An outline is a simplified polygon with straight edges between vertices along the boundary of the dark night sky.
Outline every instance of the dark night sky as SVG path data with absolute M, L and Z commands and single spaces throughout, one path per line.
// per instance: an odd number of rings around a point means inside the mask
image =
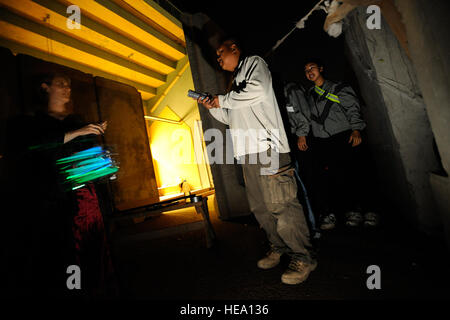
M 172 0 L 171 2 L 182 11 L 192 13 L 203 12 L 213 20 L 227 33 L 240 39 L 249 53 L 264 56 L 274 46 L 277 41 L 283 37 L 294 27 L 296 22 L 308 13 L 319 0 L 270 1 L 238 0 L 220 1 L 201 1 Z M 344 42 L 343 35 L 336 39 L 329 36 L 323 29 L 323 25 L 326 15 L 325 11 L 315 11 L 307 21 L 305 29 L 296 29 L 271 56 L 266 59 L 274 76 L 289 81 L 293 81 L 308 84 L 304 76 L 303 69 L 304 60 L 311 57 L 319 57 L 325 65 L 326 74 L 330 79 L 347 81 L 353 84 L 355 83 L 353 74 L 344 54 Z

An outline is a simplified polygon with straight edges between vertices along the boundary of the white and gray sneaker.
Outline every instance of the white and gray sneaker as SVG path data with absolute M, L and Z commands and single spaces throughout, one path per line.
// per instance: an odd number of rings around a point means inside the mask
M 379 218 L 380 219 L 378 214 L 373 212 L 367 212 L 364 216 L 364 226 L 369 227 L 374 227 L 378 226 L 379 222 Z
M 273 268 L 279 264 L 280 260 L 281 254 L 276 252 L 272 250 L 270 250 L 266 255 L 265 257 L 261 259 L 257 262 L 257 266 L 262 269 L 269 269 Z
M 322 230 L 328 230 L 333 229 L 336 225 L 336 216 L 332 213 L 327 215 L 323 218 L 320 228 Z
M 317 266 L 317 262 L 315 261 L 311 264 L 309 264 L 299 260 L 291 260 L 287 270 L 283 274 L 281 278 L 282 283 L 287 284 L 294 285 L 299 284 L 305 281 L 308 277 L 311 272 L 315 270 Z
M 363 219 L 361 214 L 360 212 L 350 211 L 345 214 L 347 220 L 346 221 L 346 225 L 352 227 L 358 227 L 361 223 Z

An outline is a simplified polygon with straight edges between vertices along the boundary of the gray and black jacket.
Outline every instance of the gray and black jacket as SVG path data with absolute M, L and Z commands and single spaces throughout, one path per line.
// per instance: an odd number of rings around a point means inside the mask
M 360 108 L 359 101 L 351 86 L 326 80 L 321 87 L 314 86 L 305 92 L 293 84 L 289 84 L 285 86 L 285 95 L 287 99 L 287 109 L 291 126 L 291 131 L 298 136 L 308 136 L 311 127 L 313 137 L 327 138 L 338 133 L 348 130 L 360 130 L 364 129 L 366 125 L 360 114 Z

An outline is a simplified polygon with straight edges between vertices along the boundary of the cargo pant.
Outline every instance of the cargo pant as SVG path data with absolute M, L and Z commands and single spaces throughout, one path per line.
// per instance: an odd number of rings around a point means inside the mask
M 265 231 L 273 250 L 281 254 L 287 254 L 294 260 L 300 260 L 308 264 L 312 263 L 311 253 L 312 247 L 310 242 L 308 226 L 304 214 L 303 209 L 297 197 L 297 186 L 294 175 L 294 169 L 290 167 L 291 160 L 288 153 L 283 153 L 279 154 L 275 153 L 270 156 L 278 156 L 279 162 L 277 173 L 270 175 L 261 174 L 261 169 L 269 167 L 260 162 L 261 154 L 244 155 L 241 160 L 247 195 L 251 211 L 252 211 L 260 225 Z M 257 161 L 250 162 L 257 157 Z M 274 153 L 273 149 L 268 151 Z

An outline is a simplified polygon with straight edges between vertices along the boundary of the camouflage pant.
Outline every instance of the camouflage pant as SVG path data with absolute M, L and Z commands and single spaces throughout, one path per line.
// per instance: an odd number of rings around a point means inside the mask
M 294 170 L 290 166 L 291 159 L 288 153 L 279 154 L 279 169 L 277 173 L 272 175 L 261 175 L 261 168 L 269 166 L 261 164 L 259 157 L 256 164 L 249 164 L 249 158 L 256 155 L 246 155 L 242 165 L 246 187 L 247 195 L 251 210 L 255 216 L 260 225 L 265 231 L 274 251 L 288 254 L 292 259 L 301 260 L 307 263 L 311 263 L 311 256 L 309 251 L 312 249 L 309 237 L 309 231 L 302 207 L 297 198 L 297 186 L 294 175 Z

